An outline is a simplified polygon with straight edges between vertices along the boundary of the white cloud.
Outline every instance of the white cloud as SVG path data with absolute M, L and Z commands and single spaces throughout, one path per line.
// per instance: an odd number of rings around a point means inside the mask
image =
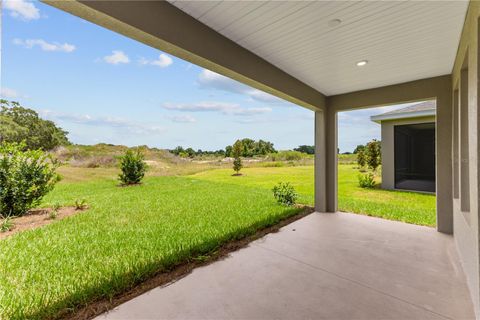
M 193 116 L 189 115 L 175 115 L 177 116 L 172 116 L 168 118 L 174 122 L 183 123 L 195 123 L 196 121 L 196 120 Z
M 51 43 L 48 42 L 42 39 L 28 39 L 24 40 L 16 38 L 12 41 L 16 45 L 22 46 L 28 49 L 31 49 L 36 46 L 40 47 L 42 51 L 54 51 L 65 52 L 69 53 L 74 51 L 76 48 L 75 46 L 71 44 L 65 43 L 62 44 L 57 42 Z
M 256 89 L 250 87 L 239 82 L 214 72 L 207 69 L 203 69 L 199 76 L 197 81 L 200 86 L 207 89 L 214 89 L 238 94 L 245 95 L 251 99 L 257 101 L 266 103 L 279 104 L 286 104 L 289 103 L 277 97 L 263 91 Z
M 8 11 L 12 17 L 19 18 L 25 20 L 35 20 L 40 18 L 40 13 L 39 9 L 35 6 L 33 2 L 28 1 L 24 0 L 4 0 L 3 4 L 4 8 Z
M 161 54 L 160 54 L 157 60 L 150 60 L 143 58 L 143 57 L 139 59 L 139 63 L 142 65 L 152 65 L 157 66 L 163 68 L 170 66 L 173 62 L 172 58 L 169 56 L 163 53 Z
M 88 125 L 102 127 L 109 127 L 124 130 L 134 134 L 156 134 L 163 133 L 167 130 L 160 126 L 137 122 L 115 117 L 96 117 L 85 114 L 79 114 L 59 113 L 47 110 L 42 110 L 38 113 L 47 119 L 59 121 L 63 121 L 78 124 Z
M 128 64 L 130 61 L 129 57 L 122 51 L 118 50 L 114 50 L 113 52 L 112 50 L 112 55 L 106 56 L 102 59 L 107 63 L 116 65 L 119 64 Z
M 185 112 L 218 112 L 224 114 L 230 115 L 249 116 L 251 115 L 267 113 L 272 111 L 272 109 L 267 107 L 257 108 L 243 108 L 237 104 L 220 102 L 197 102 L 199 103 L 183 104 L 177 104 L 167 103 L 163 104 L 163 108 L 170 110 L 173 110 Z
M 0 89 L 0 95 L 2 98 L 9 99 L 13 99 L 19 97 L 19 96 L 18 92 L 13 89 L 4 87 L 3 87 L 1 88 Z

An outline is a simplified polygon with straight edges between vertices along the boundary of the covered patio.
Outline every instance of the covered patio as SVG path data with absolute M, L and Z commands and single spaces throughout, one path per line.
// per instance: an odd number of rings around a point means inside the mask
M 145 293 L 96 319 L 474 319 L 474 313 L 466 282 L 455 248 L 452 236 L 446 235 L 429 228 L 347 213 L 327 214 L 314 213 L 283 228 L 279 231 L 251 243 L 248 247 L 233 253 L 225 259 L 195 270 L 184 278 Z
M 371 318 L 469 318 L 480 315 L 478 188 L 478 60 L 480 3 L 476 1 L 395 1 L 387 2 L 355 1 L 288 2 L 251 1 L 65 1 L 43 0 L 51 5 L 225 76 L 314 111 L 315 117 L 315 214 L 293 224 L 225 260 L 195 271 L 189 276 L 165 288 L 157 289 L 126 304 L 106 316 L 121 318 L 332 318 L 338 319 Z M 436 100 L 436 162 L 437 232 L 430 229 L 337 212 L 337 114 L 342 111 L 426 100 Z

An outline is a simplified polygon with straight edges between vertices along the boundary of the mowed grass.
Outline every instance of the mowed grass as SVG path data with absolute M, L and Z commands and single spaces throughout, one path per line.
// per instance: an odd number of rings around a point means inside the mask
M 357 213 L 426 226 L 436 226 L 436 199 L 435 195 L 410 192 L 392 191 L 377 189 L 363 189 L 358 186 L 358 171 L 354 165 L 342 164 L 338 166 L 338 205 L 340 211 Z M 279 181 L 290 182 L 296 189 L 299 194 L 299 203 L 314 205 L 314 170 L 312 165 L 303 167 L 255 168 L 242 168 L 243 176 L 231 177 L 232 170 L 214 170 L 202 172 L 193 176 L 197 178 L 214 182 L 219 182 L 251 187 L 270 189 Z
M 42 319 L 58 316 L 59 312 L 74 309 L 100 298 L 109 298 L 132 287 L 155 274 L 216 250 L 221 244 L 253 234 L 258 229 L 275 224 L 282 219 L 298 213 L 300 209 L 283 207 L 277 204 L 268 188 L 209 181 L 188 177 L 148 177 L 143 185 L 131 187 L 118 187 L 114 178 L 78 183 L 61 183 L 47 196 L 43 205 L 48 206 L 56 202 L 69 206 L 78 198 L 85 198 L 91 209 L 38 229 L 23 232 L 0 241 L 0 319 Z

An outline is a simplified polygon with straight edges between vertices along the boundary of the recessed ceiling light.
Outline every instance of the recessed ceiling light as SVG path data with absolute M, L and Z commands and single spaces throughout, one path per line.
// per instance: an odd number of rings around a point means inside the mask
M 341 24 L 342 22 L 342 20 L 338 19 L 333 19 L 334 20 L 330 20 L 328 23 L 329 27 L 335 27 Z
M 360 61 L 359 61 L 355 64 L 359 67 L 360 67 L 364 66 L 368 64 L 368 60 L 362 60 Z

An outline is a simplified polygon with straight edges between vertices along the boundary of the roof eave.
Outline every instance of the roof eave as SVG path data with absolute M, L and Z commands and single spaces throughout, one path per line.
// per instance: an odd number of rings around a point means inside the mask
M 423 110 L 425 111 L 409 112 L 405 113 L 391 114 L 372 116 L 371 115 L 370 120 L 377 123 L 381 123 L 383 121 L 388 121 L 404 119 L 418 118 L 427 117 L 435 117 L 436 115 L 436 110 Z

